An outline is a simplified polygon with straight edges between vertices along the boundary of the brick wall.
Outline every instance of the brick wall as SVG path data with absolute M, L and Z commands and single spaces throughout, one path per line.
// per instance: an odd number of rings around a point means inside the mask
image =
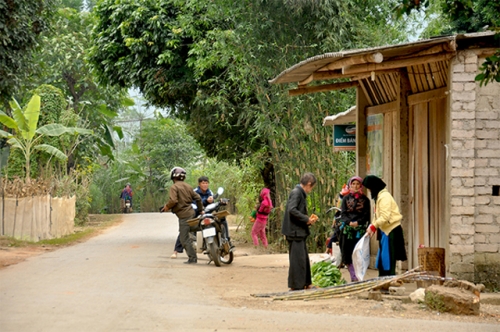
M 450 159 L 451 163 L 450 222 L 450 274 L 456 277 L 485 284 L 489 288 L 500 288 L 500 196 L 493 196 L 494 186 L 500 186 L 500 84 L 495 82 L 482 87 L 474 81 L 479 66 L 485 60 L 477 57 L 475 51 L 460 51 L 452 62 L 451 89 L 451 140 Z

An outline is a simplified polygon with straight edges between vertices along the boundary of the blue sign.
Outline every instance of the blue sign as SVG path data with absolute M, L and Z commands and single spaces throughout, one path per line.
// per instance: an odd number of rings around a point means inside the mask
M 334 151 L 354 151 L 356 148 L 356 125 L 333 125 L 333 141 Z

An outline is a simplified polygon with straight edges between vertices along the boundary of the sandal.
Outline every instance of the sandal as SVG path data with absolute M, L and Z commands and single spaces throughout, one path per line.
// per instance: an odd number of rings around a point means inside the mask
M 177 253 L 175 250 L 174 253 L 169 257 L 172 259 L 176 259 L 177 257 Z

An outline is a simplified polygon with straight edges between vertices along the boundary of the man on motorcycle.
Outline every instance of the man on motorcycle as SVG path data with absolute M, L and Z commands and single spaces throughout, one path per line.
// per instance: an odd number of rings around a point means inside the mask
M 203 206 L 205 207 L 209 204 L 213 203 L 214 199 L 213 194 L 209 188 L 209 181 L 208 177 L 204 176 L 201 176 L 198 180 L 198 186 L 194 191 L 201 196 Z M 222 220 L 221 221 L 225 228 L 226 234 L 223 235 L 227 238 L 227 239 L 231 248 L 235 248 L 234 247 L 230 241 L 229 230 L 226 218 L 222 218 Z
M 199 211 L 204 212 L 201 198 L 193 189 L 190 185 L 184 182 L 186 176 L 186 172 L 183 168 L 175 167 L 171 171 L 171 178 L 174 183 L 169 192 L 169 199 L 161 211 L 162 213 L 170 210 L 177 215 L 179 222 L 180 241 L 183 247 L 186 251 L 189 258 L 186 264 L 192 264 L 197 263 L 197 255 L 192 243 L 193 241 L 190 236 L 190 232 L 196 231 L 198 227 L 191 227 L 186 221 L 195 217 L 195 212 L 191 204 L 194 200 Z
M 130 183 L 127 183 L 125 187 L 122 191 L 120 195 L 122 209 L 124 209 L 126 200 L 127 201 L 128 199 L 130 203 L 130 208 L 132 208 L 132 198 L 133 194 Z

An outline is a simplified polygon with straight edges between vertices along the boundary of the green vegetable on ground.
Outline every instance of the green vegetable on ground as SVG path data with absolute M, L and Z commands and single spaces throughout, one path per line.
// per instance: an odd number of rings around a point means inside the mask
M 330 262 L 321 261 L 313 264 L 311 268 L 312 280 L 313 285 L 323 288 L 333 286 L 341 285 L 347 283 L 342 277 L 341 271 L 333 264 Z

